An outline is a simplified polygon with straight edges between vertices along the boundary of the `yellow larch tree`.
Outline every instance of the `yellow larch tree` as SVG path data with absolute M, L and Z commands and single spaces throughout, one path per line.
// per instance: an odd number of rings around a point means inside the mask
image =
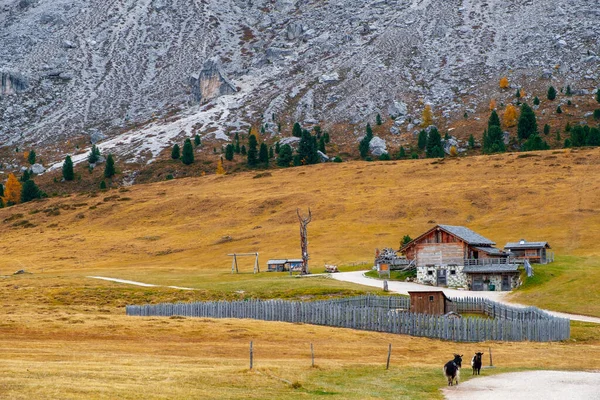
M 422 127 L 426 128 L 427 127 L 433 124 L 433 115 L 430 104 L 427 104 L 424 109 L 422 115 Z
M 224 159 L 220 158 L 217 165 L 216 172 L 217 175 L 222 175 L 226 174 L 226 172 L 223 166 L 223 160 Z
M 15 176 L 12 172 L 8 177 L 5 187 L 3 201 L 6 206 L 20 203 L 21 199 L 21 195 L 22 185 Z
M 505 89 L 509 87 L 509 82 L 507 77 L 505 76 L 501 78 L 499 82 L 499 85 L 501 89 Z
M 517 119 L 517 113 L 516 109 L 512 104 L 508 104 L 505 110 L 503 117 L 503 122 L 506 127 L 511 127 L 516 125 Z
M 522 87 L 520 90 L 520 98 L 525 98 L 526 94 L 526 93 Z
M 490 102 L 490 103 L 489 107 L 490 111 L 495 110 L 497 107 L 495 99 L 492 99 Z

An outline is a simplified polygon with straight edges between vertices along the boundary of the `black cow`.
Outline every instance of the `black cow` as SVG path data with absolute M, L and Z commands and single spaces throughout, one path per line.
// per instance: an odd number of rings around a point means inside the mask
M 455 354 L 454 359 L 446 363 L 443 368 L 444 374 L 448 380 L 448 386 L 453 386 L 453 381 L 456 381 L 457 386 L 459 382 L 460 373 L 460 369 L 462 365 L 462 355 Z
M 473 357 L 471 363 L 472 368 L 473 372 L 472 375 L 480 375 L 480 371 L 482 364 L 482 355 L 485 353 L 477 352 Z

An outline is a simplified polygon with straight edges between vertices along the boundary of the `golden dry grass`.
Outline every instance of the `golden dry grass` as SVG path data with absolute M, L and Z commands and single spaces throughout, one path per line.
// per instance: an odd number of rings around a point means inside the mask
M 256 173 L 186 179 L 133 187 L 129 190 L 55 198 L 0 210 L 1 252 L 0 274 L 24 269 L 33 274 L 0 278 L 0 398 L 309 398 L 330 393 L 333 398 L 440 398 L 437 388 L 444 384 L 439 366 L 456 351 L 467 354 L 492 345 L 496 364 L 504 369 L 539 368 L 600 368 L 600 333 L 597 325 L 573 324 L 573 341 L 547 344 L 525 343 L 458 344 L 418 338 L 304 325 L 233 320 L 125 318 L 123 304 L 256 296 L 297 298 L 350 294 L 366 289 L 322 278 L 298 279 L 279 274 L 230 274 L 229 252 L 260 251 L 262 266 L 268 258 L 299 256 L 296 207 L 314 210 L 309 230 L 312 270 L 319 273 L 324 263 L 348 263 L 372 259 L 374 247 L 397 246 L 403 234 L 417 235 L 435 223 L 464 224 L 503 245 L 509 239 L 548 240 L 558 254 L 570 254 L 550 270 L 568 290 L 559 292 L 567 301 L 553 305 L 600 303 L 597 264 L 600 248 L 596 243 L 600 224 L 600 149 L 452 159 L 440 162 L 430 160 L 378 163 L 332 164 L 273 171 L 271 176 L 253 179 Z M 141 288 L 88 279 L 86 275 L 103 275 L 166 285 L 192 286 L 200 290 L 187 292 L 163 288 Z M 549 301 L 542 290 L 554 277 L 527 286 L 518 301 L 540 304 Z M 255 341 L 258 372 L 247 372 L 247 347 L 250 340 Z M 394 345 L 393 370 L 382 372 L 387 344 Z M 309 368 L 308 343 L 316 344 L 318 369 Z M 296 390 L 278 378 L 301 384 Z M 251 258 L 240 266 L 251 272 Z M 585 367 L 579 360 L 586 354 Z

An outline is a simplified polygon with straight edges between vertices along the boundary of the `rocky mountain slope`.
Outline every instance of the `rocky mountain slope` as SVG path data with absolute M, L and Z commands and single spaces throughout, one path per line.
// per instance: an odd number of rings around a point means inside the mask
M 394 133 L 411 131 L 409 117 L 418 118 L 424 102 L 432 104 L 436 115 L 449 120 L 462 117 L 465 109 L 473 109 L 487 103 L 490 84 L 496 85 L 500 76 L 507 75 L 514 81 L 546 79 L 590 94 L 599 83 L 600 60 L 599 23 L 600 9 L 593 0 L 526 1 L 506 0 L 390 0 L 386 1 L 322 0 L 114 0 L 0 0 L 0 146 L 35 145 L 57 150 L 47 158 L 59 160 L 68 149 L 67 141 L 100 142 L 102 149 L 116 152 L 133 161 L 150 161 L 176 137 L 195 134 L 226 140 L 231 131 L 261 122 L 272 135 L 278 134 L 277 124 L 299 121 L 330 126 L 337 123 L 361 123 L 377 114 L 397 116 Z M 363 133 L 362 126 L 356 128 L 356 137 Z

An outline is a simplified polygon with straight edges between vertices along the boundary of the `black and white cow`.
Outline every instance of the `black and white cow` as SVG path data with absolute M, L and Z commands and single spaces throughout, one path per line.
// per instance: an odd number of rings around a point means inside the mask
M 480 371 L 482 364 L 482 355 L 485 353 L 477 352 L 473 357 L 471 363 L 472 368 L 473 372 L 472 375 L 480 375 Z
M 458 386 L 460 374 L 460 369 L 462 365 L 462 355 L 455 354 L 454 359 L 446 363 L 443 368 L 444 374 L 448 380 L 448 386 L 453 386 L 453 381 L 455 381 Z

